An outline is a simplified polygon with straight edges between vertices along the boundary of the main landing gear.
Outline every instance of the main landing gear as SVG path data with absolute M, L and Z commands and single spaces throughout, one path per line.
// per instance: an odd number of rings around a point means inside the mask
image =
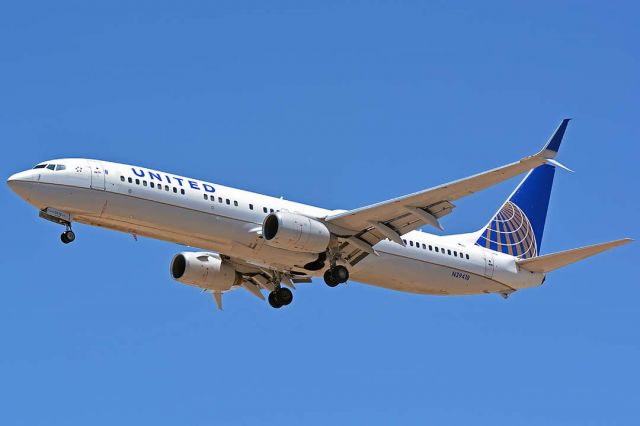
M 268 297 L 268 302 L 272 307 L 277 309 L 290 304 L 293 299 L 293 295 L 290 289 L 283 287 L 276 287 L 275 290 L 270 293 Z
M 66 231 L 61 234 L 60 238 L 63 244 L 68 244 L 75 240 L 75 234 L 71 229 L 70 225 L 68 225 Z
M 346 267 L 340 265 L 336 265 L 327 270 L 324 274 L 324 280 L 327 285 L 331 287 L 335 287 L 339 284 L 344 283 L 349 279 L 349 273 Z

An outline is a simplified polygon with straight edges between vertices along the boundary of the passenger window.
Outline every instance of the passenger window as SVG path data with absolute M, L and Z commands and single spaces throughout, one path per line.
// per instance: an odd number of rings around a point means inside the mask
M 138 186 L 140 184 L 140 180 L 138 179 L 136 179 L 135 182 Z
M 432 251 L 433 247 L 432 249 L 432 245 L 429 245 L 428 247 L 429 251 Z
M 208 200 L 208 194 L 203 194 L 204 199 L 207 200 Z
M 426 249 L 426 246 L 423 242 L 422 247 L 422 249 Z
M 185 195 L 185 190 L 183 189 L 181 189 L 180 192 L 182 195 Z
M 223 201 L 222 197 L 218 197 L 218 201 L 219 203 L 223 203 Z
M 230 205 L 230 199 L 226 199 L 226 204 L 229 205 Z
M 249 209 L 252 210 L 253 210 L 254 206 L 253 208 L 253 204 L 249 204 Z
M 467 253 L 466 255 L 466 259 L 470 259 L 469 255 Z
M 234 206 L 238 207 L 236 206 L 238 206 L 238 202 L 236 201 L 234 201 Z
M 147 187 L 145 186 L 147 186 L 147 181 L 145 180 L 143 180 L 143 186 Z
M 133 181 L 131 177 L 128 178 L 128 183 L 132 183 Z
M 265 207 L 263 207 L 263 212 L 266 213 L 268 212 L 268 209 Z
M 123 183 L 125 181 L 125 177 L 124 176 L 120 176 L 120 179 Z
M 414 243 L 413 245 L 413 241 L 409 241 L 410 246 L 413 247 Z
M 64 165 L 56 165 L 56 171 L 61 171 L 66 169 L 66 166 Z
M 407 240 L 405 239 L 402 240 L 406 246 L 407 243 Z
M 167 185 L 165 185 L 165 191 L 167 191 L 167 193 L 170 189 L 171 188 Z
M 457 256 L 457 252 L 455 251 L 454 250 L 453 254 L 456 258 Z
M 274 209 L 270 209 L 270 213 L 274 213 Z
M 46 168 L 50 170 L 55 170 L 55 165 L 53 164 L 48 164 Z
M 447 254 L 450 255 L 451 255 L 451 250 L 447 250 Z
M 153 181 L 150 182 L 150 187 L 153 188 L 155 187 L 155 185 Z
M 178 192 L 176 187 L 173 187 L 173 192 L 176 193 Z

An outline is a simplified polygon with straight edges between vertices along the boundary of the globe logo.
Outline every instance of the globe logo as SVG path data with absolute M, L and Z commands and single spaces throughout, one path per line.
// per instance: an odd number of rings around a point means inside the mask
M 521 209 L 511 201 L 507 201 L 487 227 L 478 241 L 478 245 L 494 250 L 524 259 L 537 256 L 537 246 L 535 236 L 530 221 Z

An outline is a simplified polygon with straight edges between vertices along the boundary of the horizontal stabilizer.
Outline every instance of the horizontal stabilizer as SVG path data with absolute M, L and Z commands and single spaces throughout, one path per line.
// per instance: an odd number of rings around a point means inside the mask
M 552 271 L 592 256 L 613 248 L 632 242 L 633 240 L 629 238 L 578 248 L 541 256 L 534 257 L 517 261 L 518 266 L 531 272 L 544 273 Z

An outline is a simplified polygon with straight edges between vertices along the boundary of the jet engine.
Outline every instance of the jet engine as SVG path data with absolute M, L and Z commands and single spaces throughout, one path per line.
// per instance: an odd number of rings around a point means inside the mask
M 282 211 L 269 214 L 264 220 L 262 228 L 262 236 L 268 245 L 292 251 L 311 253 L 323 253 L 329 245 L 331 235 L 329 229 L 320 221 L 298 214 Z
M 219 255 L 213 253 L 199 252 L 184 252 L 176 255 L 171 262 L 170 271 L 173 278 L 177 281 L 181 283 L 198 287 L 209 290 L 220 291 L 225 291 L 230 289 L 234 285 L 239 285 L 242 280 L 241 275 L 235 270 L 233 266 L 221 259 Z

